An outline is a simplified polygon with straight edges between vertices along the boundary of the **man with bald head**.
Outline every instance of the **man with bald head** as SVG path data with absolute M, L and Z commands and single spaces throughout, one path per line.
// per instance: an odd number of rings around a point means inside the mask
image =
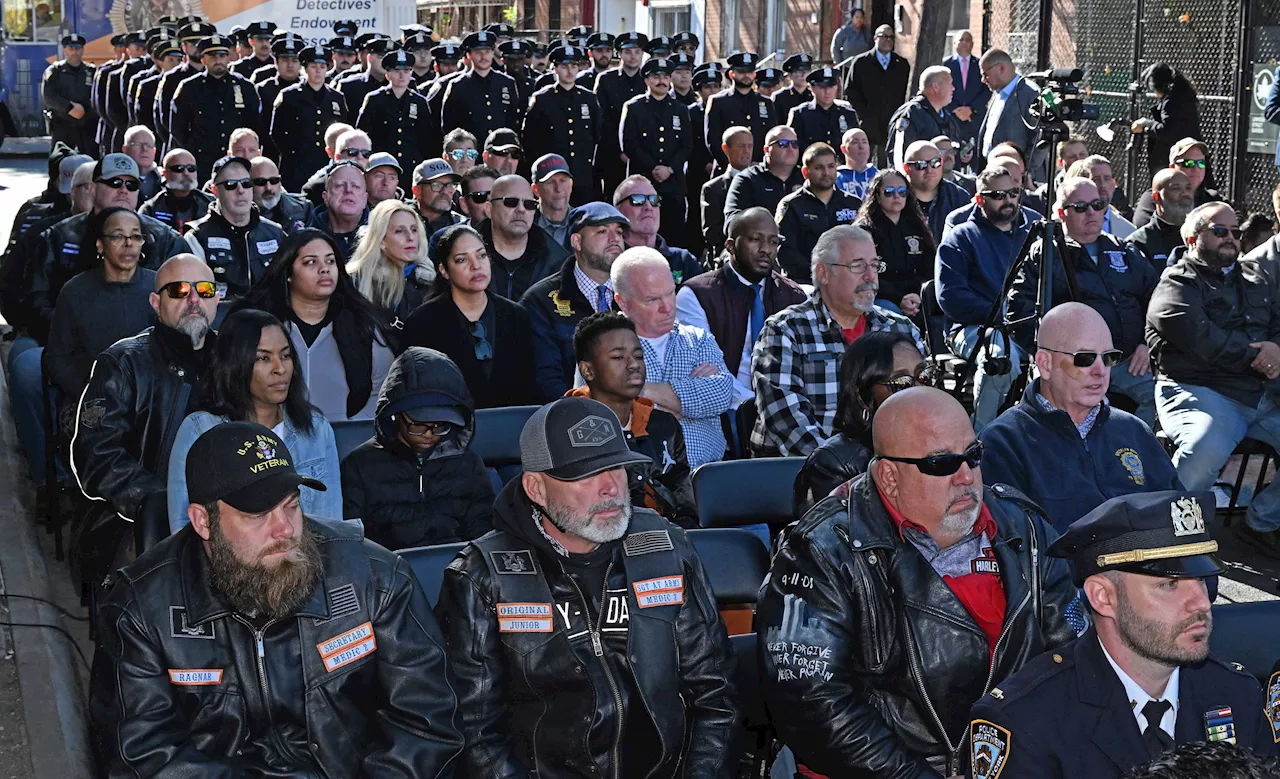
M 1134 250 L 1103 230 L 1103 218 L 1110 206 L 1091 179 L 1068 176 L 1059 191 L 1056 214 L 1065 235 L 1065 254 L 1055 251 L 1050 305 L 1072 300 L 1086 304 L 1101 314 L 1109 328 L 1119 360 L 1109 365 L 1111 391 L 1122 394 L 1137 404 L 1136 415 L 1151 427 L 1155 422 L 1154 384 L 1144 333 L 1147 304 L 1159 277 L 1150 264 Z M 1016 279 L 1008 300 L 1008 317 L 1015 320 L 1029 317 L 1035 312 L 1044 255 L 1043 238 L 1034 244 Z M 1034 324 L 1030 321 L 1014 331 L 1014 338 L 1025 352 L 1033 352 Z
M 1246 437 L 1280 448 L 1280 410 L 1274 397 L 1280 375 L 1280 282 L 1273 270 L 1255 259 L 1240 257 L 1240 231 L 1234 210 L 1228 203 L 1214 202 L 1194 208 L 1183 223 L 1182 232 L 1188 251 L 1164 272 L 1152 295 L 1147 317 L 1146 337 L 1156 369 L 1156 401 L 1161 426 L 1177 447 L 1172 460 L 1186 489 L 1208 490 L 1239 442 Z M 1276 481 L 1251 499 L 1244 523 L 1232 527 L 1237 537 L 1270 557 L 1280 557 L 1280 489 Z
M 726 197 L 723 217 L 726 229 L 730 218 L 738 212 L 754 206 L 764 207 L 773 213 L 782 198 L 802 185 L 804 180 L 799 166 L 801 151 L 795 130 L 783 124 L 770 129 L 766 136 L 763 161 L 752 165 L 732 179 Z
M 264 156 L 258 156 L 251 159 L 251 177 L 253 188 L 253 197 L 261 216 L 278 224 L 289 234 L 305 226 L 310 209 L 309 205 L 300 197 L 284 191 L 280 172 L 275 162 Z
M 138 212 L 156 219 L 181 232 L 186 223 L 202 218 L 206 215 L 213 198 L 199 188 L 195 157 L 185 149 L 177 148 L 171 150 L 163 157 L 161 174 L 163 179 L 163 188 L 139 207 Z
M 954 777 L 965 772 L 952 735 L 962 732 L 972 703 L 1041 652 L 1067 644 L 1088 624 L 1081 614 L 1068 624 L 1068 607 L 1076 596 L 1067 564 L 1042 552 L 1056 536 L 1034 503 L 1007 485 L 984 488 L 982 450 L 963 407 L 945 391 L 919 386 L 892 395 L 877 410 L 873 423 L 874 456 L 867 472 L 822 501 L 789 530 L 775 556 L 758 608 L 764 698 L 780 736 L 812 772 L 844 776 Z
M 1152 180 L 1153 218 L 1145 225 L 1135 230 L 1128 240 L 1152 265 L 1158 274 L 1162 272 L 1177 249 L 1185 246 L 1181 234 L 1181 228 L 1186 216 L 1194 206 L 1194 189 L 1189 178 L 1179 170 L 1172 168 L 1165 168 L 1157 171 Z
M 139 551 L 168 534 L 165 469 L 172 444 L 182 419 L 197 408 L 216 336 L 211 328 L 219 299 L 211 268 L 192 254 L 179 254 L 166 261 L 157 272 L 155 292 L 149 297 L 157 323 L 140 334 L 113 344 L 97 358 L 80 402 L 71 449 L 72 466 L 83 494 L 93 503 L 90 517 L 81 525 L 73 545 L 80 556 L 79 569 L 85 581 L 97 582 L 118 565 L 130 541 L 136 541 Z
M 1082 302 L 1064 302 L 1048 312 L 1041 323 L 1034 357 L 1038 375 L 1027 388 L 1020 403 L 1004 412 L 979 434 L 985 446 L 983 469 L 989 481 L 1014 486 L 1044 508 L 1048 521 L 1060 532 L 1108 499 L 1135 492 L 1182 489 L 1181 484 L 1167 454 L 1146 423 L 1104 401 L 1112 378 L 1107 362 L 1120 359 L 1120 353 L 1114 349 L 1111 331 L 1101 314 Z M 1053 452 L 1053 468 L 1045 467 L 1044 452 Z
M 935 242 L 941 241 L 948 216 L 952 211 L 965 205 L 970 199 L 968 193 L 959 185 L 944 179 L 942 152 L 929 141 L 916 141 L 908 146 L 904 154 L 900 170 L 904 174 L 933 234 Z
M 485 244 L 490 260 L 491 271 L 490 292 L 517 301 L 530 286 L 555 273 L 569 257 L 568 251 L 540 228 L 535 229 L 538 205 L 529 182 L 518 174 L 497 177 L 489 191 L 490 219 L 477 225 Z

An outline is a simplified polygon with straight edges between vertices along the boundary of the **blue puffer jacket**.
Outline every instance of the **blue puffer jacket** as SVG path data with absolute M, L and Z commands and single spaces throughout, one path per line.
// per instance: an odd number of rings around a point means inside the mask
M 984 325 L 1001 292 L 1005 275 L 1021 247 L 1027 234 L 1026 220 L 1019 217 L 1012 230 L 1005 232 L 994 226 L 980 209 L 976 209 L 969 220 L 958 225 L 947 233 L 940 243 L 935 262 L 936 295 L 949 323 L 959 326 Z
M 1083 440 L 1065 410 L 1043 411 L 1036 399 L 1041 384 L 1038 378 L 1027 388 L 1021 402 L 984 427 L 979 437 L 986 447 L 981 464 L 983 480 L 986 484 L 1004 483 L 1013 486 L 1038 503 L 1058 533 L 1108 499 L 1129 493 L 1182 489 L 1169 457 L 1148 427 L 1135 416 L 1104 404 L 1087 436 Z

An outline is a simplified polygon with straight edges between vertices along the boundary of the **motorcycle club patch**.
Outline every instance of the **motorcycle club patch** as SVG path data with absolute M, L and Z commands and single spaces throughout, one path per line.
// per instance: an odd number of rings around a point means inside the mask
M 633 584 L 637 600 L 637 605 L 641 608 L 648 608 L 660 606 L 677 605 L 684 603 L 683 592 L 683 576 L 668 576 L 637 582 Z
M 181 686 L 194 686 L 217 685 L 222 683 L 223 669 L 168 669 L 171 684 Z
M 210 640 L 216 639 L 213 621 L 196 626 L 190 626 L 187 622 L 185 606 L 170 606 L 171 626 L 171 636 L 175 638 L 205 639 Z
M 973 779 L 998 779 L 1006 763 L 1009 752 L 1011 735 L 1008 730 L 985 720 L 974 720 L 971 724 L 971 736 L 972 754 L 971 767 Z
M 526 574 L 531 575 L 536 573 L 532 552 L 528 550 L 515 550 L 513 551 L 494 551 L 490 552 L 492 562 L 496 571 L 501 574 Z
M 498 603 L 497 609 L 499 632 L 508 633 L 549 633 L 553 631 L 552 608 L 551 603 Z
M 105 413 L 105 401 L 102 399 L 93 399 L 84 403 L 80 409 L 79 418 L 79 424 L 88 429 L 92 429 L 97 427 Z
M 1266 704 L 1264 710 L 1273 733 L 1273 739 L 1276 743 L 1280 743 L 1280 670 L 1270 676 L 1267 688 Z
M 376 638 L 370 621 L 316 645 L 327 671 L 331 672 L 372 653 L 376 650 Z

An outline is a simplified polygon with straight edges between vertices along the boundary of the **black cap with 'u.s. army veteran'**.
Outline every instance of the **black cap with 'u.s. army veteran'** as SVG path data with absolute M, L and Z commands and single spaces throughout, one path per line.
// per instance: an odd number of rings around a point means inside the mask
M 601 402 L 583 397 L 565 397 L 543 406 L 530 417 L 522 430 L 520 441 L 522 467 L 525 472 L 540 472 L 562 481 L 577 481 L 611 469 L 651 462 L 649 457 L 631 451 L 616 415 Z
M 1219 544 L 1210 539 L 1205 520 L 1206 515 L 1212 518 L 1216 503 L 1212 492 L 1160 491 L 1127 495 L 1108 500 L 1074 523 L 1048 548 L 1048 555 L 1071 560 L 1077 586 L 1091 575 L 1113 570 L 1169 578 L 1201 578 L 1222 574 L 1225 570 L 1215 555 Z
M 207 505 L 221 501 L 246 514 L 261 514 L 269 511 L 301 486 L 325 492 L 326 486 L 319 481 L 299 475 L 295 469 L 292 456 L 285 445 L 273 431 L 259 424 L 247 422 L 226 422 L 209 429 L 199 436 L 191 446 L 187 456 L 186 473 L 189 500 L 194 504 Z

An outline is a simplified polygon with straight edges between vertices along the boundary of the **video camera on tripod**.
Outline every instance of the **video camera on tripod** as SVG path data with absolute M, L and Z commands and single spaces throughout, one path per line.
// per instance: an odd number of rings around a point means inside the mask
M 1044 125 L 1063 125 L 1062 132 L 1067 132 L 1064 123 L 1069 121 L 1096 120 L 1100 117 L 1099 106 L 1085 102 L 1080 96 L 1080 90 L 1078 84 L 1084 77 L 1083 71 L 1077 68 L 1060 68 L 1029 74 L 1028 79 L 1043 84 L 1040 94 L 1040 100 L 1032 110 L 1033 115 Z

